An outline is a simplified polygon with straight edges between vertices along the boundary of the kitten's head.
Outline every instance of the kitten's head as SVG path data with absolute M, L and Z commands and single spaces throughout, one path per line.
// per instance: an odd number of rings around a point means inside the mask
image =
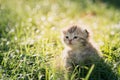
M 81 29 L 79 26 L 75 25 L 71 25 L 73 26 L 66 28 L 68 29 L 64 29 L 62 32 L 63 36 L 63 41 L 67 46 L 71 47 L 75 47 L 84 46 L 88 40 L 89 38 L 89 34 L 87 30 L 85 29 Z

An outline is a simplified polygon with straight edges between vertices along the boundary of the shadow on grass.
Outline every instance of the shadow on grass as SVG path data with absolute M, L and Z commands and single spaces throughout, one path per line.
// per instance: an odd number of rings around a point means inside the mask
M 116 8 L 120 9 L 120 0 L 75 0 L 73 1 L 80 4 L 80 6 L 84 6 L 84 7 L 92 3 L 93 4 L 101 3 L 105 3 L 109 6 L 114 6 Z M 71 1 L 72 1 L 73 0 L 71 0 Z M 82 4 L 81 5 L 81 3 L 82 3 Z
M 95 63 L 95 67 L 90 77 L 90 80 L 96 80 L 94 79 L 101 80 L 118 80 L 117 75 L 112 69 L 112 66 L 108 64 L 105 62 L 104 61 L 104 60 L 99 61 L 101 62 Z
M 100 62 L 90 63 L 92 64 L 87 64 L 82 67 L 80 66 L 81 67 L 76 67 L 78 68 L 71 73 L 73 74 L 69 74 L 70 78 L 71 78 L 72 75 L 75 74 L 75 79 L 78 80 L 86 80 L 86 77 L 88 77 L 88 79 L 87 80 L 118 80 L 118 77 L 116 73 L 112 70 L 112 66 L 108 64 L 103 60 L 98 61 Z M 91 68 L 91 66 L 93 66 L 94 64 L 94 68 L 93 68 L 91 73 L 89 73 L 89 72 Z
M 107 3 L 107 4 L 115 7 L 120 9 L 120 0 L 101 0 L 102 2 Z

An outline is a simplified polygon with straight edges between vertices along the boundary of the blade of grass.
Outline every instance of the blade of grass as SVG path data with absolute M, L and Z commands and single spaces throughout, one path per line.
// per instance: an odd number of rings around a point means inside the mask
M 90 76 L 90 75 L 92 72 L 95 66 L 94 64 L 93 64 L 88 72 L 88 73 L 85 78 L 84 80 L 88 80 Z

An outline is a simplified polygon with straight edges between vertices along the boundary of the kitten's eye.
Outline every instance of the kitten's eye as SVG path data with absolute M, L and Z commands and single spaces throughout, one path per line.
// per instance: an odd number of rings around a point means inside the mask
M 75 36 L 74 35 L 74 39 L 77 39 L 79 37 Z
M 66 40 L 67 39 L 70 37 L 66 36 Z

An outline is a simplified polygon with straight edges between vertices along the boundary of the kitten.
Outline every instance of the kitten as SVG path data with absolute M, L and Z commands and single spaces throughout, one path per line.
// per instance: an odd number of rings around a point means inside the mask
M 62 41 L 65 46 L 65 48 L 62 54 L 62 58 L 64 65 L 64 67 L 68 70 L 73 70 L 74 66 L 85 64 L 88 64 L 96 61 L 102 57 L 102 54 L 100 53 L 99 52 L 91 43 L 89 37 L 89 33 L 86 29 L 82 29 L 82 28 L 76 25 L 71 25 L 73 26 L 69 27 L 68 28 L 63 30 L 62 33 Z

